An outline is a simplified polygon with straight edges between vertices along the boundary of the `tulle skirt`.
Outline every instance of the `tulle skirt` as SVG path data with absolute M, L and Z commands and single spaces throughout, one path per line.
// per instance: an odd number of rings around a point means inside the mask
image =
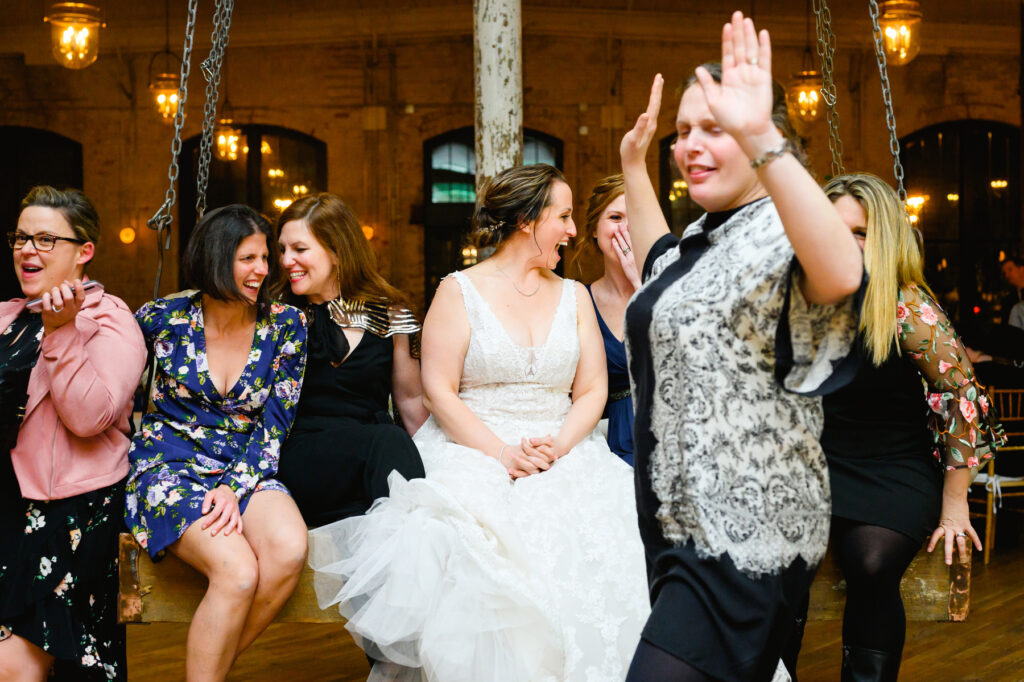
M 310 563 L 316 572 L 315 588 L 322 609 L 337 605 L 357 643 L 378 662 L 370 679 L 432 680 L 442 682 L 536 682 L 544 680 L 623 680 L 649 611 L 645 564 L 637 527 L 632 469 L 612 453 L 602 438 L 592 434 L 547 471 L 511 483 L 503 467 L 482 453 L 450 442 L 431 417 L 416 437 L 428 476 L 408 481 L 393 472 L 390 497 L 378 500 L 365 516 L 347 519 L 310 531 Z M 494 429 L 499 436 L 513 442 L 512 433 L 553 433 L 558 424 Z

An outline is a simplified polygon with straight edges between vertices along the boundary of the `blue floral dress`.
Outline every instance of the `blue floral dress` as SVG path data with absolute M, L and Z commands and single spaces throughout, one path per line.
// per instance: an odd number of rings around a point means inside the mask
M 155 409 L 145 415 L 129 451 L 131 469 L 126 487 L 126 521 L 134 537 L 153 557 L 180 538 L 187 528 L 202 516 L 202 500 L 208 491 L 220 485 L 228 485 L 237 495 L 243 514 L 252 493 L 261 490 L 289 491 L 275 479 L 280 448 L 294 420 L 306 359 L 306 324 L 304 314 L 295 308 L 274 302 L 258 320 L 248 361 L 237 383 L 222 397 L 209 376 L 201 299 L 198 293 L 191 297 L 155 300 L 143 306 L 135 315 L 156 358 L 153 398 Z

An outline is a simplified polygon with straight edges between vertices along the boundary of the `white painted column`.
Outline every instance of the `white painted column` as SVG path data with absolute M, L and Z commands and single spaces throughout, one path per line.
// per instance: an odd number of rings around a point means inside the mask
M 475 144 L 477 188 L 500 171 L 522 163 L 522 65 L 521 42 L 521 0 L 474 0 Z

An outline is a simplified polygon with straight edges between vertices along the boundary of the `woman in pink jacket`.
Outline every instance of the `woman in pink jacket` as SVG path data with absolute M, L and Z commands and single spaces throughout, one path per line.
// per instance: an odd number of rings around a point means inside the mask
M 76 679 L 125 680 L 124 629 L 116 621 L 117 577 L 117 536 L 123 525 L 124 479 L 128 471 L 128 423 L 133 393 L 147 357 L 142 335 L 127 305 L 86 280 L 84 268 L 94 256 L 99 233 L 97 212 L 81 191 L 35 187 L 24 200 L 16 229 L 7 235 L 24 297 L 0 303 L 0 680 L 44 680 L 55 665 L 59 680 L 65 671 Z M 42 298 L 39 309 L 26 305 L 29 299 Z

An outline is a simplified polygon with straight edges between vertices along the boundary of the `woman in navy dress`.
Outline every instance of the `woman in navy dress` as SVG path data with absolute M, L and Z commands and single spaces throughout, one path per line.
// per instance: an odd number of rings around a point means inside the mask
M 135 314 L 155 358 L 154 410 L 145 415 L 130 449 L 131 473 L 126 487 L 127 523 L 139 543 L 156 559 L 166 548 L 207 576 L 210 585 L 192 620 L 188 638 L 186 664 L 188 679 L 224 679 L 235 657 L 264 630 L 293 591 L 306 557 L 306 527 L 286 488 L 275 479 L 279 450 L 293 422 L 305 364 L 305 318 L 298 309 L 271 301 L 263 284 L 271 269 L 269 223 L 249 207 L 234 204 L 206 214 L 193 232 L 185 256 L 185 276 L 199 290 L 187 296 L 154 300 Z
M 595 186 L 589 198 L 585 224 L 579 238 L 579 244 L 574 257 L 575 262 L 588 250 L 595 249 L 602 255 L 603 275 L 587 286 L 597 317 L 604 344 L 608 374 L 608 398 L 603 417 L 608 420 L 607 438 L 611 450 L 629 464 L 633 464 L 633 430 L 634 414 L 630 388 L 623 328 L 626 305 L 641 283 L 632 254 L 625 200 L 625 186 L 621 173 L 601 179 Z

